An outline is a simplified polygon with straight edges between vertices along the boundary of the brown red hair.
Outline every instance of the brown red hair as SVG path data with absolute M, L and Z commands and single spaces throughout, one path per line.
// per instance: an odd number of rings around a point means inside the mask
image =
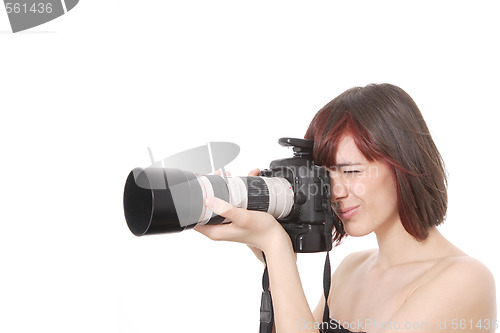
M 348 90 L 327 104 L 316 114 L 307 131 L 305 138 L 314 140 L 313 158 L 316 164 L 330 167 L 336 164 L 335 158 L 339 141 L 346 136 L 351 135 L 358 148 L 369 161 L 380 160 L 387 162 L 393 172 L 396 182 L 398 212 L 405 230 L 417 240 L 422 240 L 427 237 L 429 228 L 441 224 L 445 218 L 447 206 L 447 184 L 445 168 L 441 156 L 434 143 L 420 111 L 410 96 L 400 88 L 389 84 L 373 84 L 365 87 L 357 87 Z M 334 233 L 334 241 L 339 242 L 345 235 L 345 231 Z

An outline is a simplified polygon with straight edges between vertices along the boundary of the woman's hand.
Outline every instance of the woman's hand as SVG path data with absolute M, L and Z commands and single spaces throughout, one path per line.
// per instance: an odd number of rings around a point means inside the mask
M 247 243 L 247 245 L 251 251 L 252 251 L 259 261 L 261 261 L 264 265 L 265 263 L 264 258 L 262 250 L 252 245 L 248 245 Z M 256 168 L 257 169 L 254 169 L 248 173 L 248 176 L 258 176 L 260 172 L 260 169 Z M 221 175 L 221 170 L 218 170 L 214 173 L 220 175 Z M 228 171 L 226 171 L 226 175 L 231 177 L 231 173 Z
M 228 203 L 216 197 L 208 197 L 205 202 L 208 208 L 216 214 L 229 219 L 232 223 L 217 225 L 204 225 L 196 226 L 194 229 L 213 240 L 220 240 L 237 242 L 242 243 L 256 247 L 265 252 L 273 246 L 277 242 L 285 240 L 288 236 L 284 230 L 274 217 L 267 213 L 256 211 L 252 211 L 240 208 L 233 207 Z
M 263 262 L 262 251 L 265 252 L 278 242 L 290 242 L 288 235 L 282 227 L 273 216 L 267 213 L 256 211 L 252 211 L 240 208 L 233 207 L 228 203 L 216 197 L 208 197 L 205 202 L 208 208 L 215 213 L 228 219 L 233 223 L 217 225 L 200 225 L 195 227 L 195 230 L 203 234 L 213 240 L 219 240 L 232 241 L 247 244 L 257 257 L 257 258 Z M 250 172 L 248 176 L 255 176 L 259 174 L 260 170 L 256 169 Z
M 250 245 L 247 244 L 257 258 L 258 259 L 264 264 L 266 264 L 264 260 L 263 253 L 260 249 L 254 246 Z M 260 170 L 259 169 L 255 169 L 251 171 L 250 171 L 248 175 L 249 176 L 258 176 L 260 172 Z M 295 257 L 295 260 L 297 260 L 297 253 L 294 253 Z

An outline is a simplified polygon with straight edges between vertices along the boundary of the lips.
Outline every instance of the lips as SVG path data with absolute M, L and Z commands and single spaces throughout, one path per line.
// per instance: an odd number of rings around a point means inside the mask
M 357 213 L 359 209 L 359 205 L 357 206 L 353 206 L 346 208 L 343 209 L 339 211 L 339 217 L 343 220 L 345 220 L 351 218 Z

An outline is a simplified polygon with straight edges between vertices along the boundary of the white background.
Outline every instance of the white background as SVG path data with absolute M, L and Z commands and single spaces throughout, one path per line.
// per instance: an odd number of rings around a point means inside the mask
M 499 247 L 498 100 L 500 66 L 498 6 L 492 1 L 302 1 L 181 1 L 82 0 L 73 10 L 61 18 L 23 33 L 11 34 L 6 12 L 0 9 L 0 142 L 1 146 L 0 321 L 0 332 L 229 332 L 256 332 L 258 328 L 262 266 L 244 245 L 211 241 L 196 232 L 137 238 L 127 230 L 122 209 L 122 190 L 127 173 L 134 167 L 149 165 L 148 146 L 158 159 L 212 141 L 230 141 L 241 145 L 241 155 L 227 167 L 235 175 L 244 175 L 254 167 L 266 168 L 271 160 L 289 156 L 292 152 L 276 144 L 279 136 L 302 137 L 316 111 L 347 88 L 386 81 L 404 88 L 420 106 L 449 172 L 449 212 L 441 233 L 464 251 L 486 264 L 498 280 L 500 265 L 496 259 Z M 321 293 L 324 254 L 299 255 L 300 272 L 310 305 L 314 308 Z M 377 246 L 372 235 L 359 239 L 349 238 L 331 253 L 334 268 L 350 252 Z

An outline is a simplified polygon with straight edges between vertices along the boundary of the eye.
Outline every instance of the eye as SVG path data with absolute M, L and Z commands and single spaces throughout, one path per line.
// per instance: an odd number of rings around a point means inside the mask
M 346 170 L 342 172 L 345 174 L 352 174 L 359 173 L 362 171 L 358 170 Z

